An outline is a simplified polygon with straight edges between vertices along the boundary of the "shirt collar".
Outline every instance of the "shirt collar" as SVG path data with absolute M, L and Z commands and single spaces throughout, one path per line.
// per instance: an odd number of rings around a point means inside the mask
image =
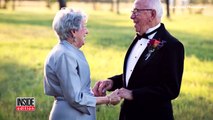
M 160 23 L 158 24 L 157 25 L 153 27 L 148 29 L 146 32 L 147 33 L 148 33 L 160 27 Z

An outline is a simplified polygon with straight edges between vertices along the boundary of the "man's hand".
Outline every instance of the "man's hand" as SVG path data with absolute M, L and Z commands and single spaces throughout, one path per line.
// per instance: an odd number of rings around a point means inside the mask
M 122 89 L 119 89 L 118 95 L 122 98 L 129 100 L 133 100 L 132 91 L 124 88 L 120 88 Z
M 106 95 L 106 91 L 112 88 L 113 84 L 113 81 L 109 79 L 101 81 L 96 82 L 96 83 L 93 89 L 92 90 L 95 96 L 105 96 Z

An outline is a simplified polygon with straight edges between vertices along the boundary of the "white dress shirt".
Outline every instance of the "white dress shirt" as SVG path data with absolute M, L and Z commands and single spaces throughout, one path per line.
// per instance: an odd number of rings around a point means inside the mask
M 149 39 L 141 38 L 143 39 L 137 41 L 137 42 L 130 53 L 130 54 L 127 61 L 126 76 L 126 84 L 128 87 L 129 80 L 136 64 L 141 55 L 147 46 L 147 45 L 149 41 L 150 38 L 151 40 L 153 38 L 156 33 L 156 32 L 148 36 Z M 149 33 L 154 30 L 158 28 L 159 26 L 160 28 L 160 22 L 159 24 L 152 28 L 148 29 L 146 33 Z

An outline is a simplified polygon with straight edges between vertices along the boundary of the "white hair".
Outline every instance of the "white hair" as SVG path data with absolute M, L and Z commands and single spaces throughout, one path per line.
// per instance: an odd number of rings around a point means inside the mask
M 56 34 L 59 38 L 61 40 L 67 40 L 67 38 L 74 38 L 71 32 L 72 31 L 77 31 L 82 27 L 81 24 L 81 23 L 83 19 L 87 20 L 87 15 L 80 11 L 75 11 L 71 9 L 65 8 L 63 8 L 57 12 L 54 18 L 52 25 L 52 27 Z
M 156 12 L 157 19 L 158 17 L 160 20 L 163 15 L 163 8 L 160 0 L 148 0 L 147 7 L 151 8 L 149 9 L 154 9 Z

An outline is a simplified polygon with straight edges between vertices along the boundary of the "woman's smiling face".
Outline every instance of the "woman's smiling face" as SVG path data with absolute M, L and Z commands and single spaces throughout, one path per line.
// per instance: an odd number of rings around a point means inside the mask
M 81 47 L 85 44 L 86 36 L 88 34 L 88 30 L 86 26 L 87 22 L 86 24 L 86 20 L 83 19 L 81 22 L 81 28 L 79 30 L 75 31 L 74 35 L 75 33 L 74 37 L 75 35 L 75 39 L 76 47 L 80 48 Z

